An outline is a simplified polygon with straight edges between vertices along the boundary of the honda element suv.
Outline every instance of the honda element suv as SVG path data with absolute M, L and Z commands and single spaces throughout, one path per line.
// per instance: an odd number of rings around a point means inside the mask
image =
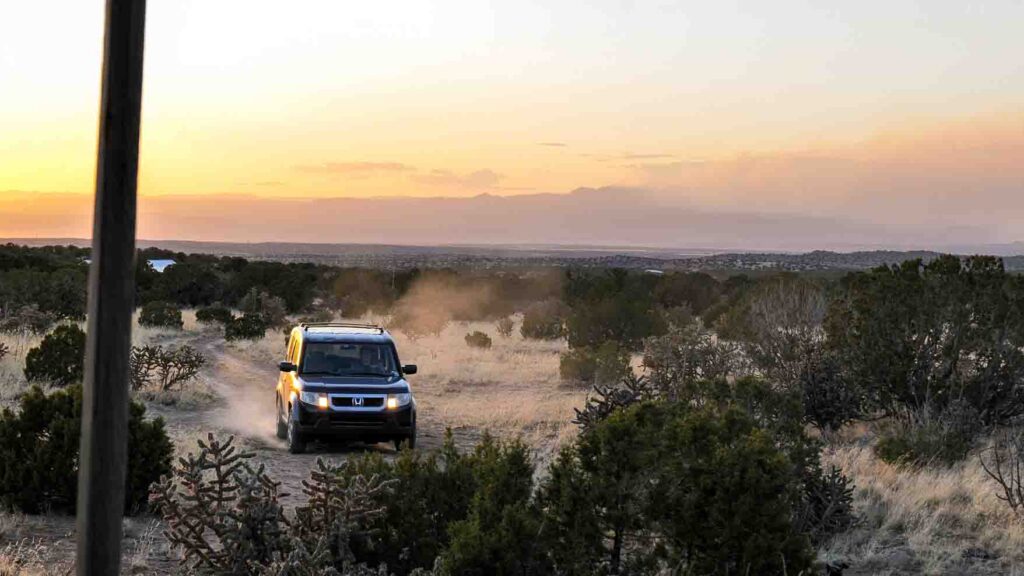
M 396 449 L 403 443 L 414 449 L 416 438 L 416 403 L 405 376 L 417 373 L 415 365 L 401 365 L 393 340 L 387 331 L 376 325 L 342 323 L 307 323 L 293 328 L 289 337 L 286 359 L 279 364 L 280 375 L 276 393 L 277 436 L 287 440 L 289 452 L 302 453 L 308 441 L 318 437 L 369 442 L 393 441 Z

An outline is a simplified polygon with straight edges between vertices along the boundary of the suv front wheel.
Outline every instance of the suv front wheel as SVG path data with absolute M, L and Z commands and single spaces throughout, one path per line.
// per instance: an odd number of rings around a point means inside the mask
M 287 439 L 287 423 L 283 415 L 283 409 L 279 398 L 275 398 L 276 420 L 276 434 L 279 439 Z
M 293 454 L 300 454 L 306 452 L 306 440 L 303 434 L 297 428 L 296 418 L 292 416 L 288 418 L 286 428 L 286 438 L 288 446 L 288 451 Z
M 411 433 L 407 436 L 399 436 L 392 439 L 396 451 L 400 451 L 403 444 L 411 450 L 415 449 L 416 445 L 416 428 L 414 424 Z

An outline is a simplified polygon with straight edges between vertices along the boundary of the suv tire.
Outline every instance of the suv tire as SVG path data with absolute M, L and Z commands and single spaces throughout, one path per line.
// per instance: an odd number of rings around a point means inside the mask
M 280 401 L 276 399 L 275 403 L 276 407 L 276 434 L 279 439 L 287 439 L 288 428 L 287 423 L 283 417 L 282 418 L 283 412 Z
M 403 444 L 404 444 L 411 450 L 415 449 L 416 441 L 416 430 L 414 426 L 411 434 L 407 436 L 399 436 L 392 439 L 396 451 L 400 451 Z
M 302 434 L 297 429 L 294 418 L 289 418 L 286 427 L 286 436 L 288 447 L 288 451 L 293 454 L 300 454 L 306 452 L 306 441 Z

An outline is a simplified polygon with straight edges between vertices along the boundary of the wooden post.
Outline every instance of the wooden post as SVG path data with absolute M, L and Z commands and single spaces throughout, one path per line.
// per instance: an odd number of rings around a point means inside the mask
M 81 576 L 112 576 L 119 573 L 127 459 L 128 367 L 132 313 L 134 309 L 136 201 L 143 65 L 145 0 L 107 0 L 104 42 L 93 238 L 89 282 L 89 295 L 77 514 L 77 573 Z

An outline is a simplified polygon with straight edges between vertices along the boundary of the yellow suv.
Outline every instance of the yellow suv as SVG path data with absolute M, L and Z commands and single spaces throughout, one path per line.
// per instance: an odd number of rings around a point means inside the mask
M 279 363 L 280 375 L 276 392 L 277 436 L 288 441 L 288 450 L 293 453 L 304 452 L 309 441 L 320 437 L 338 440 L 352 440 L 372 443 L 391 440 L 397 449 L 403 444 L 414 449 L 416 440 L 416 402 L 406 376 L 417 373 L 417 365 L 402 365 L 390 334 L 380 326 L 348 323 L 307 323 L 293 328 L 289 338 L 286 358 Z

